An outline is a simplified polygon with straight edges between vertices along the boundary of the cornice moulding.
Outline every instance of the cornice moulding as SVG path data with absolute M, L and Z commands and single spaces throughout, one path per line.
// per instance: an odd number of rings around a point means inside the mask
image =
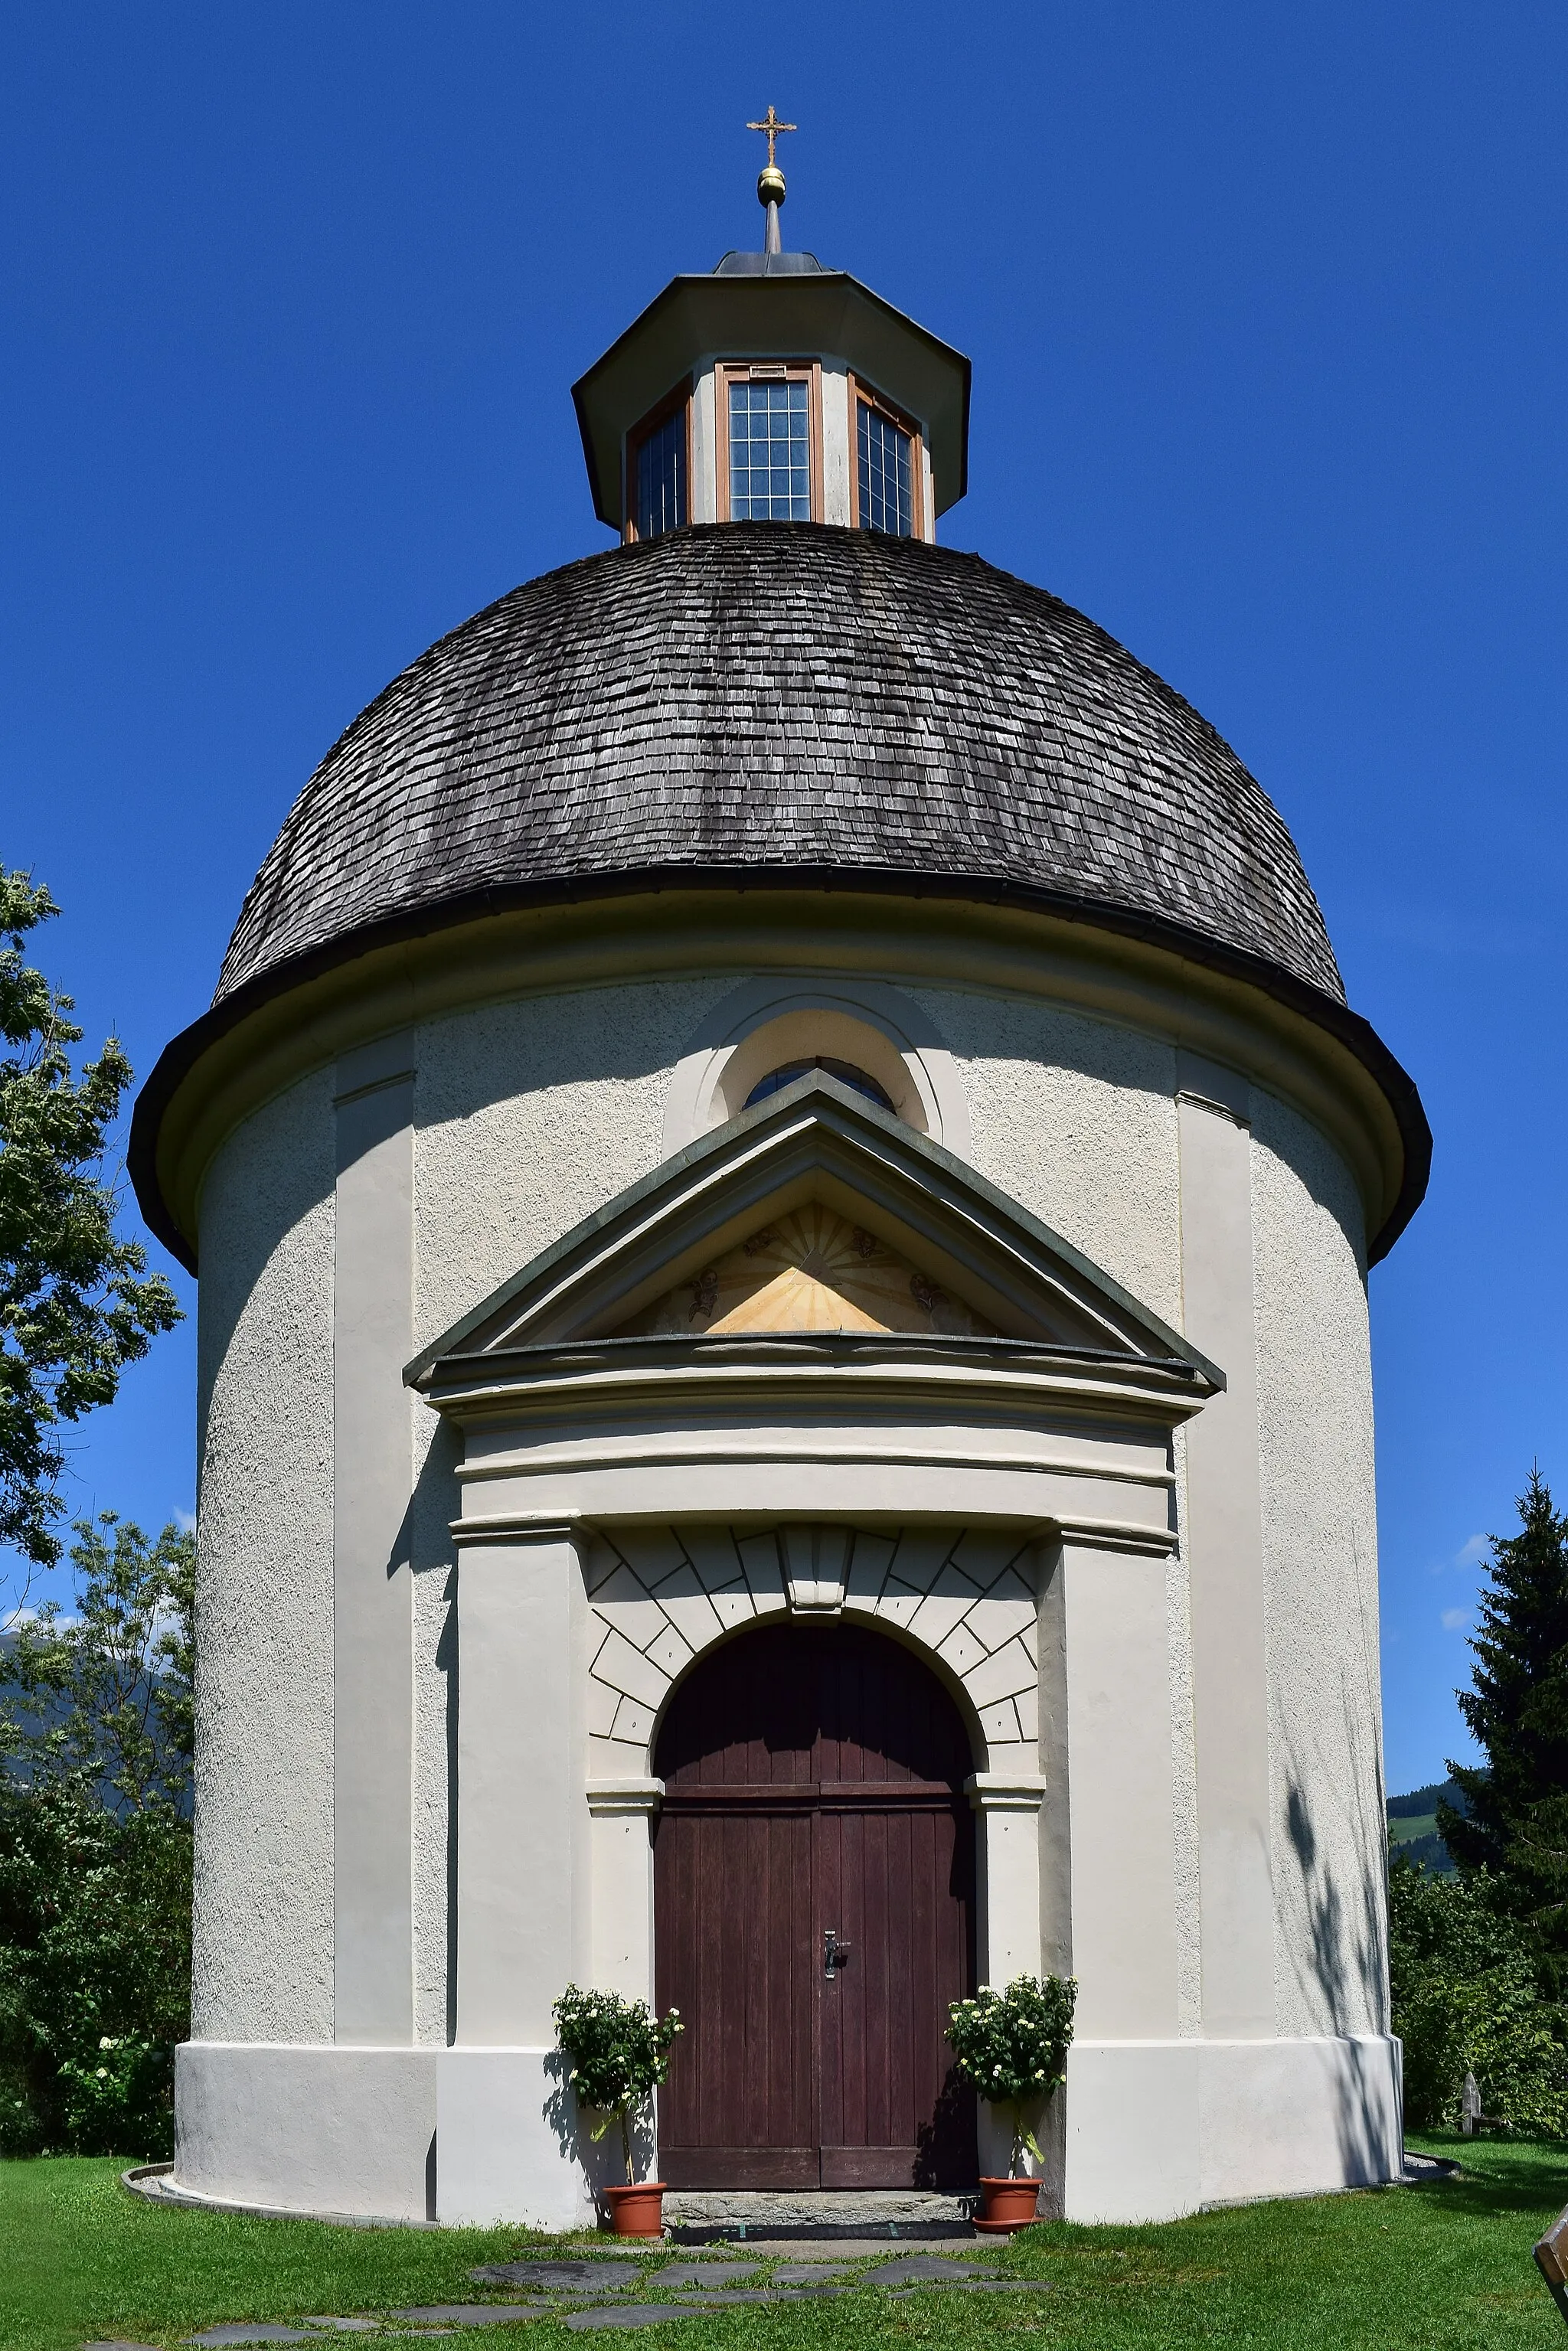
M 754 1405 L 787 1414 L 810 1403 L 840 1418 L 861 1417 L 893 1405 L 917 1405 L 923 1418 L 943 1403 L 974 1417 L 977 1395 L 990 1394 L 986 1426 L 997 1425 L 998 1403 L 1012 1407 L 1003 1417 L 1023 1422 L 1045 1400 L 1100 1420 L 1112 1409 L 1118 1419 L 1138 1418 L 1166 1429 L 1191 1417 L 1207 1399 L 1197 1390 L 1137 1382 L 1108 1365 L 1101 1378 L 1087 1370 L 1073 1376 L 987 1374 L 955 1380 L 917 1370 L 902 1380 L 883 1370 L 861 1374 L 848 1367 L 706 1372 L 659 1368 L 644 1374 L 533 1380 L 498 1374 L 431 1388 L 427 1399 L 435 1410 L 463 1425 L 527 1413 L 532 1426 L 542 1411 L 555 1422 L 593 1420 L 601 1426 L 608 1413 L 622 1424 L 664 1426 L 680 1415 L 729 1413 Z M 1073 1473 L 1100 1474 L 1096 1468 L 1071 1462 Z M 696 1442 L 703 1420 L 689 1431 Z
M 580 1522 L 576 1517 L 558 1511 L 547 1514 L 510 1512 L 465 1517 L 449 1521 L 449 1533 L 458 1549 L 488 1545 L 516 1545 L 570 1542 L 575 1539 Z
M 1426 1169 L 1413 1167 L 1392 1095 L 1346 1033 L 1366 1026 L 1327 1002 L 1304 1009 L 1310 992 L 1196 938 L 1170 944 L 1117 925 L 1113 909 L 1069 914 L 996 896 L 981 899 L 958 883 L 879 889 L 851 874 L 836 888 L 785 885 L 765 874 L 741 886 L 654 879 L 614 895 L 607 885 L 566 904 L 515 905 L 461 921 L 434 907 L 417 935 L 337 950 L 319 967 L 278 973 L 217 1008 L 169 1047 L 138 1100 L 131 1173 L 148 1221 L 182 1259 L 193 1266 L 203 1182 L 214 1153 L 239 1123 L 291 1085 L 379 1035 L 501 999 L 716 973 L 857 971 L 870 978 L 1057 1002 L 1230 1065 L 1290 1102 L 1342 1151 L 1362 1192 L 1372 1234 L 1411 1211 Z M 917 929 L 902 917 L 912 901 L 923 910 Z
M 699 1468 L 744 1457 L 759 1462 L 789 1461 L 810 1466 L 862 1464 L 917 1468 L 930 1465 L 934 1449 L 859 1442 L 837 1447 L 800 1442 L 791 1434 L 781 1434 L 771 1447 L 759 1440 L 760 1431 L 742 1448 L 722 1450 L 713 1445 L 673 1436 L 667 1443 L 602 1444 L 584 1438 L 576 1449 L 528 1447 L 458 1465 L 452 1473 L 459 1486 L 580 1469 L 588 1464 L 612 1463 L 617 1469 L 680 1464 Z M 946 1466 L 987 1470 L 1009 1470 L 1174 1491 L 1176 1485 L 1175 1472 L 1080 1462 L 1048 1454 L 1032 1455 L 944 1444 L 939 1458 Z

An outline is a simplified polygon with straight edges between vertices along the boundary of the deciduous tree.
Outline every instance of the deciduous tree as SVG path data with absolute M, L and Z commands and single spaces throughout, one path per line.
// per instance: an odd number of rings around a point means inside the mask
M 1403 2077 L 1406 2122 L 1420 2128 L 1458 2128 L 1465 2074 L 1476 2074 L 1486 2115 L 1523 2135 L 1557 2137 L 1568 2126 L 1568 2056 L 1561 2043 L 1563 2016 L 1539 1991 L 1531 1937 L 1499 1907 L 1497 1884 L 1483 1868 L 1463 1880 L 1425 1870 L 1400 1855 L 1391 1866 L 1389 1941 L 1392 2027 L 1404 2044 Z
M 146 1274 L 144 1249 L 115 1233 L 118 1196 L 105 1171 L 106 1144 L 132 1071 L 119 1041 L 111 1037 L 77 1075 L 69 1052 L 84 1032 L 70 1018 L 74 1003 L 24 961 L 24 936 L 58 911 L 47 892 L 25 874 L 0 871 L 0 1045 L 9 1049 L 0 1059 L 0 1544 L 14 1545 L 37 1565 L 53 1565 L 61 1549 L 53 1527 L 63 1509 L 57 1487 L 65 1464 L 60 1427 L 114 1397 L 123 1365 L 144 1355 L 152 1337 L 180 1320 L 180 1309 L 164 1277 Z

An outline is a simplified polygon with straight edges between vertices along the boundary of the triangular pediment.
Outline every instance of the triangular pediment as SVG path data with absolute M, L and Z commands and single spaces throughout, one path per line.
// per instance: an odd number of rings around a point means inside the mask
M 820 1333 L 1014 1339 L 1148 1361 L 1179 1360 L 1218 1386 L 1224 1377 L 1163 1322 L 1069 1244 L 947 1151 L 820 1071 L 811 1072 L 665 1162 L 521 1270 L 407 1367 L 410 1383 L 428 1387 L 438 1363 L 589 1340 Z
M 760 1226 L 737 1248 L 671 1290 L 609 1336 L 850 1332 L 998 1336 L 994 1326 L 872 1230 L 813 1198 Z

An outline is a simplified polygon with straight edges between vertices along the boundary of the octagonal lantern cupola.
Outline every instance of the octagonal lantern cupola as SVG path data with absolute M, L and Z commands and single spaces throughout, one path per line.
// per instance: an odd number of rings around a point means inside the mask
M 933 540 L 936 517 L 966 493 L 970 361 L 845 272 L 824 267 L 813 254 L 782 250 L 779 222 L 786 185 L 772 152 L 779 123 L 768 111 L 769 161 L 758 183 L 767 223 L 763 251 L 727 253 L 711 274 L 678 275 L 572 388 L 597 516 L 628 540 L 653 538 L 692 522 L 812 521 Z

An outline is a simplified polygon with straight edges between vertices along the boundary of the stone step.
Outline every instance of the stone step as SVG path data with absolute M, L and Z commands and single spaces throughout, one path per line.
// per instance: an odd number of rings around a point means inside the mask
M 871 2245 L 895 2240 L 973 2239 L 972 2199 L 911 2190 L 796 2190 L 765 2191 L 679 2190 L 667 2193 L 663 2206 L 666 2231 L 675 2242 L 692 2244 L 770 2240 L 780 2244 L 813 2241 L 860 2241 Z

